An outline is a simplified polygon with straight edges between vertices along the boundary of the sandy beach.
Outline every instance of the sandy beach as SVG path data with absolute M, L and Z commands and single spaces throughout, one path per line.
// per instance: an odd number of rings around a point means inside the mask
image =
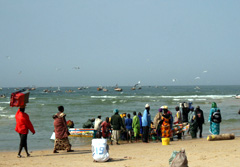
M 54 167 L 61 166 L 67 167 L 78 166 L 84 166 L 88 167 L 93 166 L 111 166 L 116 167 L 120 166 L 125 167 L 157 167 L 155 166 L 165 167 L 169 166 L 169 159 L 173 151 L 178 151 L 182 148 L 186 149 L 186 153 L 188 160 L 188 165 L 191 167 L 230 167 L 228 166 L 237 167 L 240 163 L 240 137 L 237 137 L 233 140 L 209 141 L 205 138 L 201 139 L 187 140 L 176 141 L 170 142 L 170 145 L 163 146 L 161 143 L 151 142 L 146 144 L 141 142 L 137 143 L 130 143 L 122 142 L 121 145 L 114 145 L 110 146 L 110 155 L 111 159 L 110 162 L 99 163 L 93 162 L 91 154 L 91 145 L 77 148 L 78 147 L 72 148 L 76 151 L 72 152 L 61 151 L 57 154 L 52 154 L 52 148 L 48 150 L 31 151 L 31 147 L 29 149 L 32 157 L 26 157 L 25 152 L 22 152 L 23 158 L 17 158 L 17 151 L 7 152 L 9 151 L 0 152 L 0 166 L 18 167 L 35 166 L 50 166 Z

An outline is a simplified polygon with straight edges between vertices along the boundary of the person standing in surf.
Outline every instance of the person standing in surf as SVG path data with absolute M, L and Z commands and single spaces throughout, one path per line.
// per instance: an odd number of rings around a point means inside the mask
M 213 101 L 209 116 L 208 121 L 209 123 L 210 121 L 210 128 L 209 130 L 212 135 L 219 135 L 220 133 L 220 124 L 222 119 L 221 116 L 220 110 L 221 109 L 217 108 L 217 104 L 214 102 Z
M 200 130 L 199 137 L 202 138 L 202 133 L 203 127 L 202 127 L 205 122 L 204 117 L 203 111 L 200 109 L 200 106 L 197 106 L 195 111 L 196 113 L 196 119 L 198 124 L 199 132 Z

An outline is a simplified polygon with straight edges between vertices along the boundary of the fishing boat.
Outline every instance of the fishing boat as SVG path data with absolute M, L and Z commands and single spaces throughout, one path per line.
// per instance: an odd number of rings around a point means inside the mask
M 123 90 L 120 88 L 116 88 L 113 90 L 121 92 Z
M 105 88 L 104 87 L 103 91 L 106 92 L 109 90 Z
M 236 99 L 240 99 L 240 95 L 238 93 L 235 97 Z
M 123 90 L 117 86 L 119 85 L 117 83 L 114 89 L 116 91 L 122 92 L 121 91 Z
M 101 91 L 103 89 L 100 85 L 100 87 L 97 87 L 97 91 Z
M 93 137 L 94 129 L 84 128 L 70 128 L 69 130 L 70 136 L 75 137 Z
M 0 95 L 0 98 L 6 98 L 6 95 L 4 94 L 2 95 Z

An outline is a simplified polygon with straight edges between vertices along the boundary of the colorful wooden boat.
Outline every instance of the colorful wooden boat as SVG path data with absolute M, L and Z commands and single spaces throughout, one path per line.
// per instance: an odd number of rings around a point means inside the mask
M 70 128 L 69 130 L 70 136 L 75 137 L 93 137 L 94 129 L 82 128 Z

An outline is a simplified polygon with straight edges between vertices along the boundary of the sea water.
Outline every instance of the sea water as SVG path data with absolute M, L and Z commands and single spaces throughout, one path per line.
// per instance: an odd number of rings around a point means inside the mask
M 240 93 L 240 86 L 201 86 L 197 87 L 193 86 L 143 86 L 142 89 L 131 90 L 130 86 L 120 87 L 124 90 L 120 92 L 115 91 L 113 87 L 106 87 L 109 91 L 97 91 L 97 87 L 87 87 L 80 90 L 76 87 L 61 87 L 59 92 L 57 87 L 46 88 L 40 87 L 33 91 L 30 91 L 30 98 L 25 111 L 29 116 L 32 123 L 36 131 L 36 135 L 28 134 L 28 144 L 29 150 L 49 149 L 53 149 L 53 142 L 50 138 L 54 129 L 52 115 L 58 112 L 57 107 L 62 104 L 65 108 L 66 120 L 71 120 L 75 123 L 75 128 L 81 128 L 84 122 L 85 122 L 90 118 L 95 118 L 99 115 L 101 115 L 103 120 L 107 117 L 111 117 L 115 108 L 119 109 L 120 114 L 124 112 L 132 115 L 133 111 L 139 112 L 143 113 L 145 104 L 148 103 L 151 109 L 150 112 L 152 121 L 160 106 L 167 105 L 170 111 L 175 115 L 175 107 L 180 105 L 178 104 L 182 102 L 192 102 L 193 107 L 200 106 L 204 113 L 205 121 L 205 125 L 203 125 L 203 136 L 206 137 L 209 135 L 209 128 L 208 117 L 212 102 L 216 102 L 222 113 L 221 133 L 233 133 L 238 137 L 240 134 L 240 116 L 238 112 L 240 108 L 240 99 L 236 99 L 235 95 Z M 15 131 L 15 114 L 18 108 L 9 106 L 11 93 L 17 91 L 13 88 L 3 88 L 0 92 L 0 94 L 5 94 L 7 98 L 0 98 L 0 151 L 13 150 L 17 150 L 19 145 L 19 135 Z M 69 137 L 71 144 L 75 147 L 83 145 L 90 145 L 91 138 Z M 48 93 L 44 92 L 45 89 L 52 90 Z

